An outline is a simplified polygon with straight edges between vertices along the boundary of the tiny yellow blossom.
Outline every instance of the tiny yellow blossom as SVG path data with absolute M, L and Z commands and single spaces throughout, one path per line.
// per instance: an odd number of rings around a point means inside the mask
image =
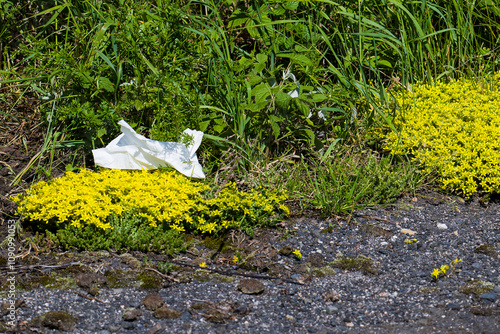
M 441 272 L 439 269 L 435 268 L 433 272 L 432 271 L 431 276 L 435 277 L 437 279 L 439 275 Z
M 293 253 L 296 257 L 296 258 L 300 260 L 302 258 L 302 254 L 301 254 L 300 250 L 296 249 L 293 251 Z
M 199 264 L 199 267 L 203 268 L 207 267 L 207 264 L 204 262 L 203 262 Z

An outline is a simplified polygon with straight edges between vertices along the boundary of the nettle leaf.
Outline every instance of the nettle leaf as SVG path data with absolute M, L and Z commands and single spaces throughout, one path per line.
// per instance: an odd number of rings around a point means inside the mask
M 259 53 L 259 54 L 256 55 L 256 59 L 258 63 L 266 63 L 268 58 L 268 56 L 264 54 Z
M 242 108 L 246 110 L 248 110 L 254 112 L 260 111 L 267 107 L 269 103 L 267 101 L 263 101 L 263 102 L 258 103 L 242 104 Z
M 303 46 L 304 45 L 297 44 L 294 46 L 294 50 L 299 53 L 308 52 L 312 51 L 310 49 Z
M 83 72 L 77 72 L 75 76 L 77 77 L 77 79 L 82 86 L 86 89 L 90 88 L 91 83 L 94 81 L 94 77 L 91 75 L 89 71 L 85 71 Z
M 287 110 L 290 105 L 292 98 L 290 95 L 280 91 L 275 95 L 276 100 L 275 101 L 277 107 L 282 110 Z
M 106 128 L 101 128 L 97 131 L 96 136 L 97 134 L 97 138 L 100 138 L 107 134 L 107 132 Z
M 279 123 L 283 120 L 281 117 L 274 115 L 269 115 L 269 122 L 271 126 L 275 139 L 277 139 L 279 137 L 280 133 L 280 128 Z
M 231 16 L 229 19 L 228 26 L 230 28 L 236 27 L 247 23 L 250 19 L 247 13 L 245 13 L 240 10 L 236 10 Z
M 215 125 L 213 128 L 216 132 L 220 134 L 221 133 L 225 130 L 226 126 L 224 125 Z
M 300 1 L 285 1 L 282 5 L 285 9 L 292 10 L 296 10 L 298 8 L 299 2 Z
M 255 98 L 255 102 L 257 103 L 261 102 L 266 101 L 270 94 L 270 90 L 267 84 L 265 83 L 260 83 L 252 89 L 252 94 Z
M 207 132 L 206 131 L 211 121 L 209 120 L 205 121 L 203 121 L 198 123 L 199 130 L 203 132 Z
M 276 56 L 283 58 L 286 58 L 290 59 L 295 62 L 303 65 L 312 67 L 314 65 L 312 60 L 306 56 L 302 54 L 298 54 L 294 53 L 295 54 L 287 53 L 280 53 Z
M 327 99 L 327 97 L 323 94 L 313 94 L 309 96 L 308 97 L 308 101 L 315 103 L 321 102 Z
M 310 67 L 314 66 L 313 62 L 306 56 L 302 54 L 296 54 L 291 58 L 296 62 L 297 62 L 306 66 L 310 66 Z
M 109 92 L 114 92 L 114 86 L 113 84 L 108 78 L 104 77 L 100 77 L 97 79 L 97 83 L 98 89 L 103 89 Z
M 266 64 L 264 63 L 256 63 L 254 68 L 257 73 L 261 72 L 266 68 Z
M 263 78 L 261 76 L 256 75 L 248 77 L 248 83 L 252 86 L 254 86 L 262 82 Z

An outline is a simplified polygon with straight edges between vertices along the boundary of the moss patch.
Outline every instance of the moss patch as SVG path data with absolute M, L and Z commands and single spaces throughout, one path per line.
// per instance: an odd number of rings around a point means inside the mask
M 319 277 L 331 276 L 336 274 L 336 272 L 332 267 L 328 266 L 324 266 L 319 268 L 314 268 L 312 271 L 314 275 L 314 276 Z
M 136 287 L 141 286 L 137 279 L 137 273 L 130 271 L 126 271 L 118 269 L 110 270 L 105 273 L 105 275 L 108 281 L 108 288 L 119 288 Z
M 492 283 L 488 282 L 484 282 L 480 280 L 472 280 L 474 281 L 469 281 L 465 283 L 466 284 L 461 287 L 460 287 L 458 291 L 465 294 L 473 294 L 477 297 L 494 289 L 495 285 Z
M 158 274 L 152 271 L 144 270 L 137 277 L 141 288 L 148 290 L 152 289 L 156 289 L 156 290 L 161 288 L 163 284 L 163 278 Z
M 491 257 L 496 258 L 498 257 L 498 253 L 495 249 L 494 246 L 487 244 L 483 244 L 485 245 L 481 245 L 474 250 L 475 253 L 484 254 Z
M 366 273 L 373 274 L 378 274 L 378 270 L 375 267 L 371 258 L 360 255 L 356 257 L 340 257 L 330 263 L 331 267 L 351 271 L 361 271 L 366 274 Z
M 233 277 L 210 272 L 205 270 L 196 270 L 196 271 L 193 276 L 193 279 L 202 282 L 206 282 L 225 283 L 231 283 L 236 279 Z

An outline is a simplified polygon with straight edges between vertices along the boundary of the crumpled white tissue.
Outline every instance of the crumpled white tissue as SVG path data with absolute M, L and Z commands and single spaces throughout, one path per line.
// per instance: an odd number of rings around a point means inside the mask
M 156 169 L 161 166 L 171 166 L 181 173 L 189 177 L 198 178 L 205 178 L 202 168 L 197 158 L 196 151 L 200 145 L 203 137 L 203 132 L 194 130 L 186 129 L 183 133 L 193 138 L 193 143 L 187 147 L 184 143 L 172 142 L 163 142 L 149 139 L 137 133 L 123 119 L 117 123 L 121 126 L 122 134 L 109 143 L 106 147 L 98 149 L 92 151 L 95 163 L 102 167 L 114 169 Z

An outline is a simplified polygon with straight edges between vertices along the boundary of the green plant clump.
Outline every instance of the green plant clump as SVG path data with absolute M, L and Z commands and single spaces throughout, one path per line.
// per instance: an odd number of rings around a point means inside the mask
M 463 193 L 467 198 L 479 191 L 487 193 L 500 193 L 500 140 L 497 134 L 500 126 L 500 71 L 490 81 L 480 82 L 473 80 L 453 80 L 449 83 L 437 82 L 435 86 L 422 84 L 413 86 L 413 93 L 405 92 L 399 95 L 398 102 L 404 109 L 403 117 L 395 124 L 401 127 L 400 137 L 395 133 L 389 133 L 387 146 L 393 153 L 400 154 L 409 153 L 422 163 L 427 171 L 437 171 L 443 188 Z
M 232 228 L 242 228 L 248 231 L 257 226 L 271 225 L 289 213 L 289 209 L 282 202 L 287 198 L 285 194 L 277 191 L 259 192 L 255 190 L 248 192 L 239 191 L 232 182 L 225 187 L 214 197 L 203 196 L 210 186 L 189 179 L 175 172 L 106 170 L 95 172 L 83 170 L 77 173 L 69 172 L 64 176 L 47 183 L 42 181 L 34 185 L 26 194 L 12 198 L 18 205 L 17 212 L 23 215 L 26 220 L 34 222 L 35 226 L 55 233 L 61 243 L 70 246 L 92 250 L 101 248 L 110 249 L 135 249 L 147 251 L 158 250 L 165 250 L 164 241 L 177 239 L 182 232 L 217 233 Z M 176 242 L 167 252 L 174 251 L 182 247 L 182 243 Z

